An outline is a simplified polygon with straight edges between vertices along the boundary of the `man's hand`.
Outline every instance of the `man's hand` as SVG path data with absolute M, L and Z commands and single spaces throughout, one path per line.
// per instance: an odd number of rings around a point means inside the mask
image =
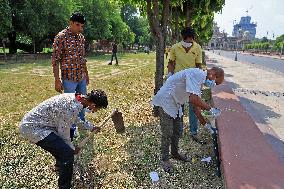
M 91 132 L 95 132 L 96 133 L 100 132 L 101 128 L 99 127 L 94 126 L 92 130 L 91 131 Z
M 81 149 L 80 147 L 75 147 L 74 153 L 75 155 L 79 153 Z
M 59 80 L 55 80 L 55 90 L 60 93 L 62 93 L 63 89 L 63 86 L 61 81 Z

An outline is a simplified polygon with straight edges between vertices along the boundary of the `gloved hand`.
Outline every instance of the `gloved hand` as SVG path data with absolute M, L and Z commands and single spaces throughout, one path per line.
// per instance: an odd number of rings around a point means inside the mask
M 210 134 L 214 134 L 216 132 L 216 128 L 213 128 L 211 124 L 210 123 L 206 123 L 204 126 L 209 132 Z
M 211 108 L 210 111 L 211 115 L 212 115 L 216 118 L 217 117 L 221 114 L 221 110 L 218 108 Z

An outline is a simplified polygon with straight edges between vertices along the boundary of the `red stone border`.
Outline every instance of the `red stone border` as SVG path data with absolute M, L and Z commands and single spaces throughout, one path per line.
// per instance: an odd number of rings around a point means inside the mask
M 284 166 L 281 162 L 278 157 L 257 126 L 249 115 L 242 106 L 239 99 L 232 91 L 227 82 L 221 85 L 216 87 L 212 90 L 212 97 L 214 105 L 222 110 L 222 114 L 218 117 L 217 122 L 220 158 L 222 171 L 224 179 L 225 187 L 228 189 L 284 189 Z

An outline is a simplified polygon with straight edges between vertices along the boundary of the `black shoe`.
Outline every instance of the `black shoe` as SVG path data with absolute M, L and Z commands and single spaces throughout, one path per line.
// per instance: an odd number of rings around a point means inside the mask
M 109 64 L 108 62 L 108 65 L 112 65 L 111 61 Z

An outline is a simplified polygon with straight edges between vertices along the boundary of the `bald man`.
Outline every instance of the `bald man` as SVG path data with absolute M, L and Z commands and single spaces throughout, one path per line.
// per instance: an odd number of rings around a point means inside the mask
M 224 72 L 222 68 L 214 67 L 205 71 L 198 68 L 192 68 L 186 69 L 176 73 L 168 78 L 157 94 L 153 97 L 152 104 L 159 107 L 160 121 L 162 135 L 161 140 L 162 168 L 167 172 L 173 172 L 173 167 L 169 161 L 169 149 L 171 146 L 171 156 L 175 159 L 183 161 L 191 161 L 186 156 L 179 153 L 178 145 L 180 136 L 179 128 L 180 126 L 180 117 L 182 116 L 181 105 L 186 103 L 190 101 L 194 106 L 194 111 L 201 125 L 202 125 L 212 133 L 213 132 L 212 127 L 205 119 L 201 114 L 201 110 L 206 110 L 210 111 L 213 116 L 217 117 L 221 113 L 219 109 L 211 107 L 210 105 L 202 101 L 201 97 L 201 91 L 202 85 L 206 84 L 206 86 L 213 87 L 220 84 L 224 81 Z

